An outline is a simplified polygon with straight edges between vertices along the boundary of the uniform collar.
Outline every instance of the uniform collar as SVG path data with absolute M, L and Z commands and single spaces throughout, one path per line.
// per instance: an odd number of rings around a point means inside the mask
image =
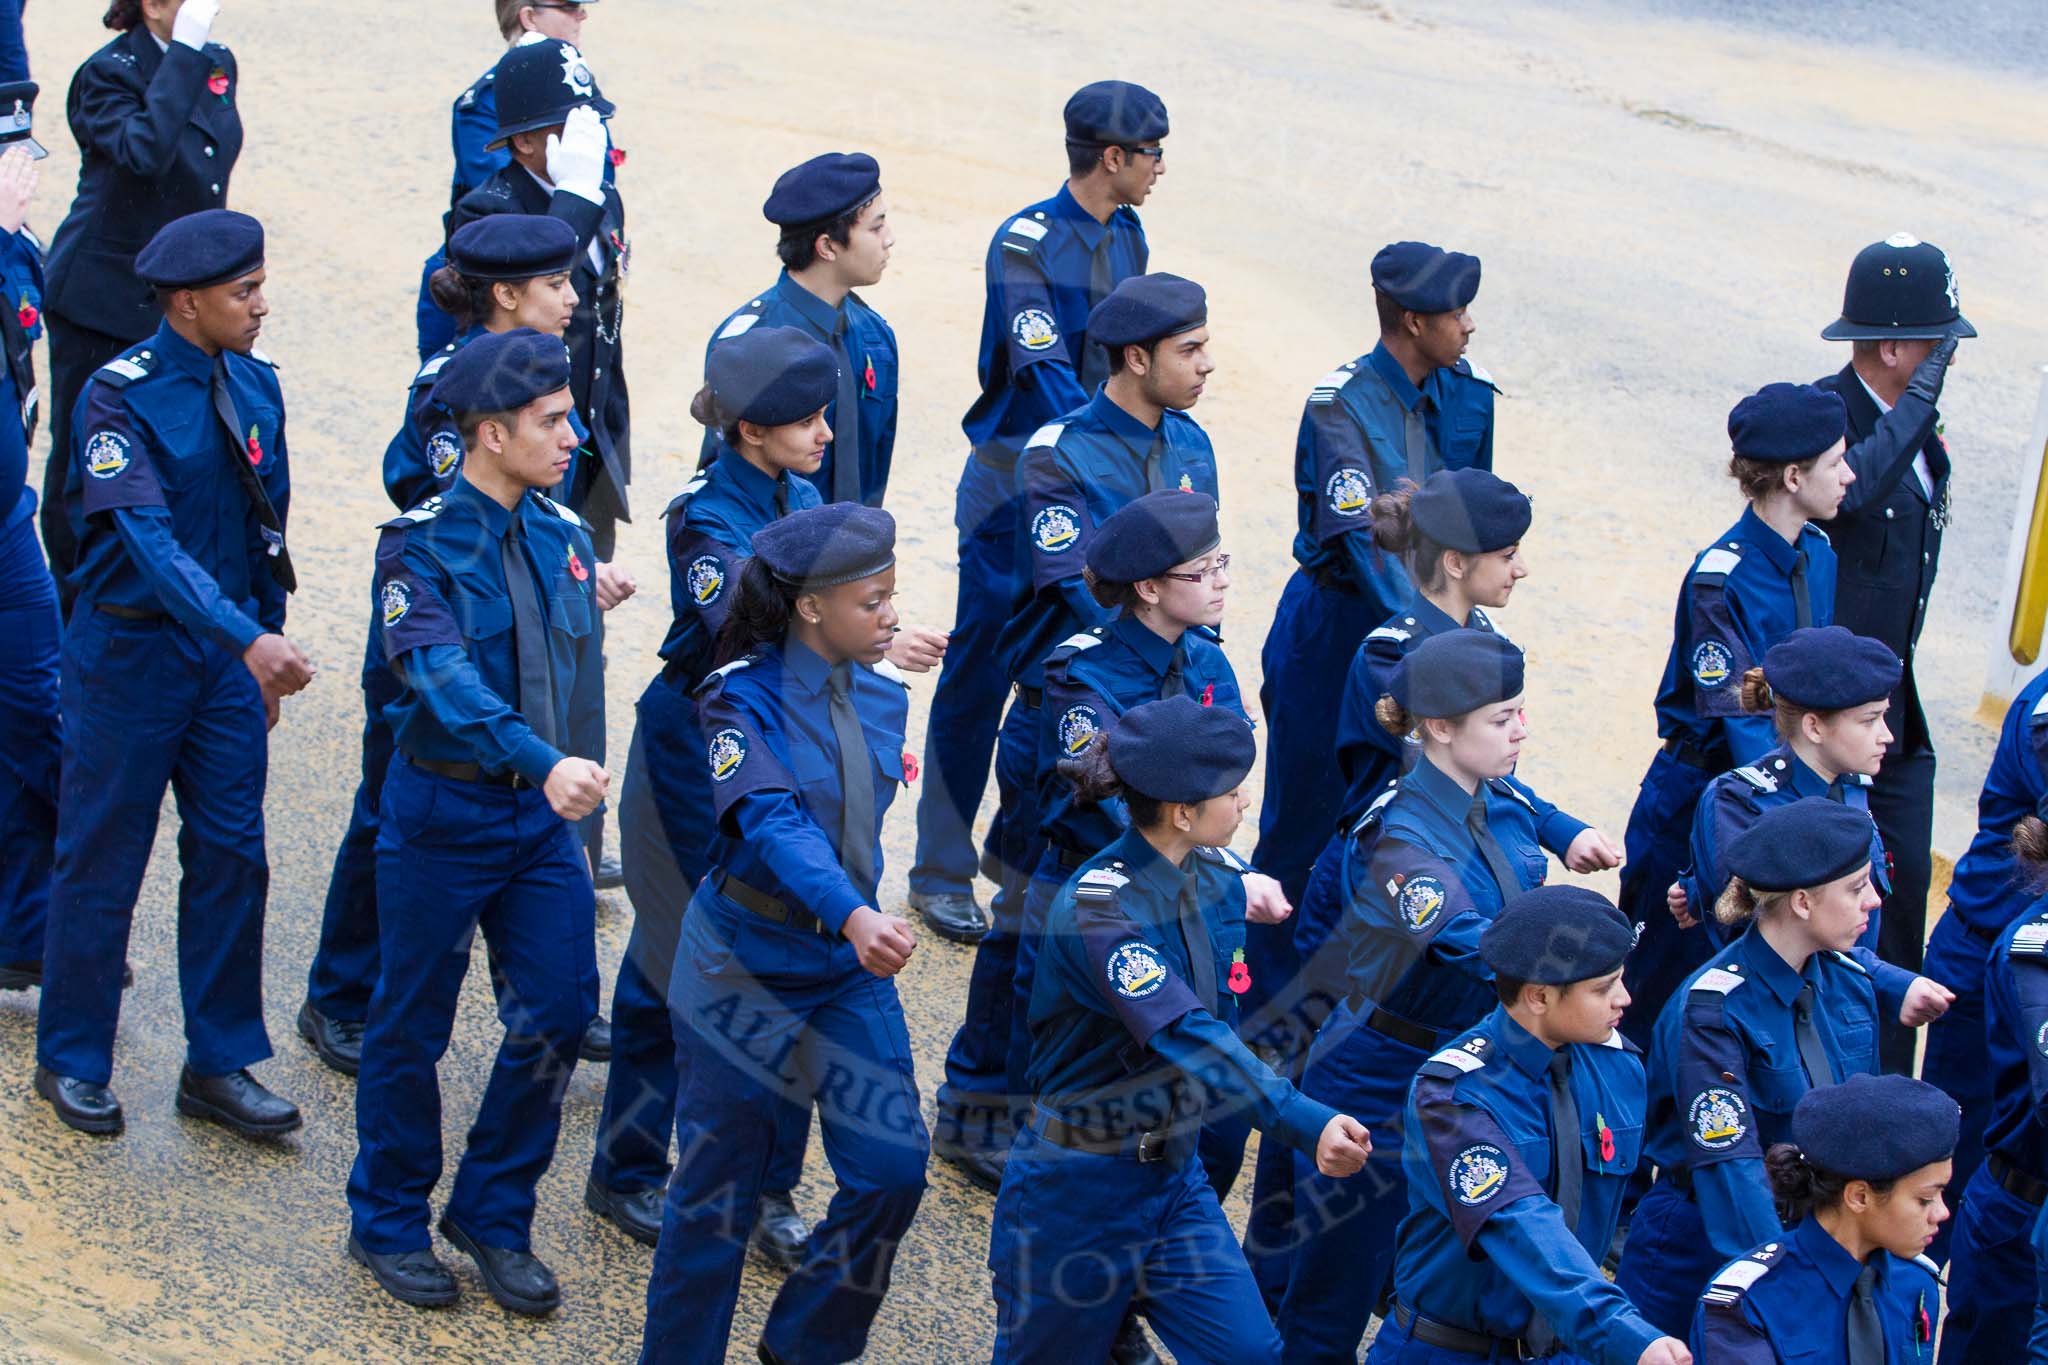
M 1146 426 L 1143 422 L 1122 408 L 1108 396 L 1105 384 L 1099 386 L 1089 405 L 1089 409 L 1106 429 L 1142 454 L 1147 452 L 1164 427 L 1164 414 L 1159 429 Z
M 1855 1283 L 1865 1265 L 1855 1260 L 1839 1242 L 1822 1227 L 1818 1219 L 1810 1215 L 1798 1223 L 1789 1235 L 1837 1296 L 1845 1300 L 1852 1295 Z M 1878 1286 L 1881 1291 L 1887 1279 L 1887 1266 L 1880 1259 L 1877 1274 Z M 1880 1249 L 1872 1251 L 1872 1258 L 1882 1258 L 1887 1253 Z
M 1781 1003 L 1789 1005 L 1796 999 L 1801 989 L 1808 984 L 1819 957 L 1818 951 L 1809 958 L 1804 972 L 1796 972 L 1776 951 L 1752 923 L 1738 941 L 1738 953 L 1747 969 L 1747 974 L 1767 987 Z
M 179 334 L 166 321 L 161 323 L 150 343 L 160 363 L 170 365 L 181 373 L 198 378 L 203 381 L 208 379 L 215 364 L 219 357 L 210 356 Z
M 1092 253 L 1108 232 L 1107 225 L 1096 220 L 1072 195 L 1069 186 L 1063 185 L 1048 203 L 1050 212 L 1068 221 L 1071 233 Z
M 788 485 L 783 475 L 769 476 L 720 440 L 720 452 L 712 468 L 723 481 L 728 482 L 738 494 L 750 502 L 758 510 L 773 516 L 775 512 L 775 493 Z
M 1424 396 L 1423 391 L 1410 380 L 1403 368 L 1382 343 L 1375 346 L 1366 358 L 1367 363 L 1387 385 L 1404 410 L 1413 411 Z
M 1759 768 L 1780 781 L 1781 785 L 1786 786 L 1797 796 L 1830 796 L 1831 784 L 1820 778 L 1817 773 L 1803 762 L 1789 744 L 1783 744 L 1758 761 Z M 1835 792 L 1843 789 L 1836 786 Z
M 785 636 L 781 652 L 784 672 L 799 683 L 813 696 L 825 691 L 833 666 L 793 636 Z
M 1426 637 L 1444 633 L 1472 625 L 1470 617 L 1465 623 L 1455 620 L 1425 596 L 1417 592 L 1404 608 L 1403 614 Z
M 1756 514 L 1753 507 L 1746 507 L 1731 536 L 1745 552 L 1753 548 L 1760 550 L 1778 570 L 1789 575 L 1795 563 L 1797 547 L 1788 543 Z
M 1197 855 L 1191 852 L 1187 867 L 1178 867 L 1166 860 L 1136 828 L 1127 830 L 1108 850 L 1118 858 L 1132 881 L 1144 887 L 1149 894 L 1137 898 L 1137 904 L 1119 903 L 1126 913 L 1156 923 L 1174 922 L 1178 919 L 1178 902 Z M 1140 907 L 1154 907 L 1152 914 L 1139 914 Z
M 785 268 L 778 278 L 775 289 L 779 297 L 807 322 L 828 338 L 834 335 L 846 310 L 844 302 L 836 307 L 828 304 L 793 279 Z
M 1492 1031 L 1495 1043 L 1516 1067 L 1532 1079 L 1545 1081 L 1555 1050 L 1531 1034 L 1512 1017 L 1504 1006 L 1496 1006 L 1497 1024 Z
M 1413 768 L 1400 779 L 1402 791 L 1414 793 L 1436 808 L 1454 827 L 1462 829 L 1475 797 L 1467 794 L 1459 784 L 1435 765 L 1426 754 L 1419 757 Z
M 443 496 L 445 505 L 452 509 L 466 509 L 484 524 L 494 540 L 502 539 L 510 523 L 511 512 L 485 494 L 465 477 L 458 476 Z M 523 507 L 528 499 L 523 495 L 518 506 Z
M 1108 629 L 1157 676 L 1164 677 L 1179 646 L 1179 641 L 1166 641 L 1128 610 L 1113 618 Z

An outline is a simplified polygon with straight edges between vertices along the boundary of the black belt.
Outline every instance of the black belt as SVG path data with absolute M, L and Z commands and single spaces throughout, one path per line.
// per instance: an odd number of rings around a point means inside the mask
M 1432 1052 L 1440 1047 L 1444 1037 L 1435 1030 L 1420 1025 L 1376 1006 L 1364 1020 L 1366 1026 L 1383 1035 L 1421 1051 Z
M 1976 925 L 1964 919 L 1963 924 L 1965 933 L 1985 944 L 1995 946 L 1998 936 L 1997 932 Z
M 2034 1177 L 2019 1169 L 1999 1152 L 1988 1152 L 1985 1158 L 1985 1166 L 1992 1179 L 2010 1194 L 2033 1207 L 2039 1207 L 2048 1201 L 2048 1183 Z
M 1029 709 L 1038 709 L 1042 706 L 1043 698 L 1043 689 L 1027 687 L 1020 683 L 1014 686 L 1015 693 L 1020 701 Z
M 1174 1132 L 1170 1127 L 1113 1135 L 1097 1133 L 1071 1123 L 1039 1106 L 1029 1122 L 1032 1130 L 1056 1145 L 1088 1154 L 1129 1157 L 1144 1165 L 1165 1161 L 1172 1155 Z
M 1306 571 L 1318 587 L 1354 596 L 1362 595 L 1359 588 L 1349 577 L 1347 573 L 1330 564 L 1326 564 Z
M 759 917 L 801 928 L 806 928 L 823 936 L 838 937 L 835 933 L 813 914 L 757 889 L 726 872 L 720 871 L 719 892 Z
M 1013 471 L 1021 453 L 993 441 L 972 447 L 972 455 L 997 470 L 1007 472 Z
M 412 765 L 422 770 L 448 779 L 514 789 L 535 789 L 535 784 L 516 772 L 492 772 L 473 762 L 455 762 L 424 759 L 408 754 L 407 759 Z
M 1082 866 L 1090 855 L 1053 844 L 1049 850 L 1062 870 L 1073 871 Z
M 155 612 L 108 603 L 95 603 L 95 610 L 122 620 L 141 622 L 162 622 L 171 619 L 166 613 Z
M 1509 1359 L 1539 1359 L 1556 1354 L 1560 1347 L 1554 1347 L 1538 1356 L 1525 1339 L 1500 1337 L 1465 1329 L 1426 1317 L 1397 1301 L 1393 1306 L 1392 1317 L 1411 1338 L 1422 1343 L 1492 1359 L 1497 1353 Z
M 1682 763 L 1717 774 L 1728 769 L 1730 764 L 1714 755 L 1690 739 L 1682 736 L 1673 736 L 1664 743 L 1663 750 Z
M 1658 1176 L 1659 1180 L 1667 1181 L 1678 1191 L 1690 1199 L 1694 1190 L 1693 1174 L 1690 1168 L 1682 1167 L 1659 1168 Z

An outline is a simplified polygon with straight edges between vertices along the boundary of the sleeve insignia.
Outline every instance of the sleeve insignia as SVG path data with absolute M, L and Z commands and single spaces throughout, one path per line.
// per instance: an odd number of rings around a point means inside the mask
M 748 747 L 745 735 L 739 729 L 727 727 L 716 733 L 709 743 L 708 756 L 711 775 L 715 782 L 727 782 L 736 774 L 745 759 Z
M 408 615 L 411 607 L 411 589 L 402 581 L 394 579 L 385 583 L 381 595 L 381 619 L 385 627 L 395 626 Z
M 107 480 L 117 477 L 128 469 L 131 463 L 131 443 L 128 437 L 118 431 L 102 430 L 94 433 L 86 444 L 83 462 L 88 474 L 95 479 Z
M 1449 1185 L 1459 1202 L 1468 1207 L 1478 1207 L 1502 1191 L 1506 1183 L 1509 1171 L 1508 1158 L 1500 1147 L 1482 1142 L 1465 1148 L 1453 1159 L 1449 1173 Z
M 1330 510 L 1340 516 L 1353 517 L 1362 515 L 1370 504 L 1372 493 L 1370 478 L 1362 469 L 1347 466 L 1336 470 L 1330 477 L 1326 486 L 1326 496 Z
M 1729 678 L 1732 665 L 1731 655 L 1727 647 L 1719 641 L 1707 640 L 1697 644 L 1691 656 L 1691 672 L 1696 685 L 1711 689 L 1721 687 Z
M 426 449 L 427 461 L 437 478 L 446 478 L 453 474 L 460 462 L 463 454 L 463 447 L 459 439 L 451 432 L 444 429 L 437 431 L 429 438 Z
M 1039 308 L 1026 308 L 1018 312 L 1011 320 L 1011 331 L 1019 345 L 1029 352 L 1044 352 L 1060 342 L 1060 337 L 1056 322 L 1050 314 Z
M 1746 1100 L 1734 1090 L 1723 1087 L 1709 1087 L 1695 1095 L 1687 1111 L 1690 1135 L 1695 1144 L 1705 1150 L 1715 1152 L 1727 1150 L 1741 1140 L 1747 1131 L 1744 1120 L 1747 1110 Z
M 1058 739 L 1062 753 L 1070 757 L 1077 757 L 1085 751 L 1099 730 L 1099 717 L 1095 708 L 1087 705 L 1076 705 L 1067 709 L 1060 718 L 1057 728 Z
M 686 568 L 686 584 L 692 600 L 700 608 L 712 605 L 718 600 L 726 583 L 726 574 L 722 561 L 715 554 L 703 554 L 692 560 Z
M 1428 927 L 1441 915 L 1447 900 L 1447 894 L 1443 883 L 1434 876 L 1423 875 L 1411 878 L 1396 888 L 1390 886 L 1390 894 L 1394 894 L 1401 919 L 1411 931 L 1419 931 Z
M 1060 554 L 1071 550 L 1078 541 L 1079 535 L 1078 515 L 1073 507 L 1063 504 L 1054 504 L 1041 509 L 1032 520 L 1031 535 L 1033 543 L 1040 552 L 1047 554 Z
M 1110 953 L 1105 968 L 1108 983 L 1118 996 L 1127 1000 L 1141 1000 L 1157 992 L 1168 980 L 1167 968 L 1151 944 L 1140 941 L 1132 941 L 1119 946 Z

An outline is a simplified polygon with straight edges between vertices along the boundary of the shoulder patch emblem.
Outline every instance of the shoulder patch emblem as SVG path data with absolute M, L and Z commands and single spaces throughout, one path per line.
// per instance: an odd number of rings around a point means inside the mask
M 708 755 L 711 776 L 715 782 L 727 782 L 735 775 L 746 758 L 748 746 L 745 734 L 736 728 L 727 727 L 716 733 L 709 742 Z
M 1033 518 L 1031 532 L 1033 544 L 1043 554 L 1060 554 L 1071 550 L 1078 541 L 1079 533 L 1078 515 L 1073 507 L 1063 504 L 1054 504 L 1041 509 Z
M 1452 1160 L 1449 1175 L 1450 1186 L 1459 1202 L 1468 1207 L 1476 1207 L 1485 1203 L 1504 1188 L 1509 1173 L 1508 1158 L 1502 1149 L 1492 1144 L 1480 1143 L 1465 1148 Z
M 1155 993 L 1164 986 L 1168 978 L 1166 967 L 1156 951 L 1150 944 L 1140 941 L 1130 941 L 1111 951 L 1105 966 L 1107 982 L 1119 997 L 1128 1000 L 1141 1000 Z
M 1694 1096 L 1687 1111 L 1690 1135 L 1694 1143 L 1705 1150 L 1715 1152 L 1727 1150 L 1741 1140 L 1747 1131 L 1744 1120 L 1747 1110 L 1746 1100 L 1734 1090 L 1723 1087 L 1708 1087 Z
M 1729 679 L 1732 663 L 1732 657 L 1727 647 L 1719 641 L 1707 640 L 1696 645 L 1691 657 L 1691 673 L 1696 684 L 1701 687 L 1711 689 L 1720 687 Z
M 1015 314 L 1011 321 L 1011 331 L 1018 344 L 1026 350 L 1035 353 L 1047 350 L 1059 343 L 1060 337 L 1055 319 L 1043 309 L 1026 308 Z
M 84 466 L 91 477 L 102 480 L 112 479 L 126 471 L 131 465 L 131 441 L 124 434 L 110 430 L 102 430 L 94 433 L 88 440 L 84 454 Z
M 700 608 L 714 604 L 719 598 L 726 583 L 726 574 L 723 563 L 716 555 L 707 553 L 697 557 L 688 564 L 686 571 L 686 585 L 693 601 Z
M 381 617 L 384 627 L 395 626 L 408 615 L 411 605 L 411 590 L 404 582 L 395 579 L 386 582 L 381 592 Z
M 1098 714 L 1094 707 L 1083 704 L 1070 707 L 1061 716 L 1056 727 L 1061 752 L 1070 757 L 1077 757 L 1086 751 L 1100 728 Z
M 1026 237 L 1035 242 L 1043 240 L 1048 231 L 1047 227 L 1043 224 L 1024 217 L 1018 217 L 1009 224 L 1006 231 Z
M 1326 485 L 1326 496 L 1330 510 L 1340 516 L 1355 517 L 1363 515 L 1371 501 L 1372 489 L 1369 476 L 1360 468 L 1347 466 L 1336 470 L 1330 477 Z
M 1435 876 L 1423 875 L 1409 879 L 1394 892 L 1401 919 L 1411 931 L 1419 931 L 1428 927 L 1440 917 L 1447 899 L 1447 894 L 1443 883 Z
M 460 440 L 451 432 L 444 429 L 435 432 L 428 440 L 426 450 L 428 464 L 437 478 L 446 478 L 452 475 L 459 465 L 464 452 Z

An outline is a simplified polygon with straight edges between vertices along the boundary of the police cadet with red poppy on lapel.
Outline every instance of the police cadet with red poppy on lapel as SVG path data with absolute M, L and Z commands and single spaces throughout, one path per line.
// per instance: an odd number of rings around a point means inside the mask
M 237 61 L 227 47 L 210 40 L 221 0 L 109 0 L 102 23 L 120 34 L 80 65 L 68 91 L 65 111 L 80 152 L 78 189 L 69 211 L 52 238 L 44 309 L 50 336 L 51 453 L 45 469 L 41 517 L 43 536 L 66 608 L 76 593 L 68 579 L 79 551 L 62 498 L 71 461 L 71 421 L 76 403 L 96 369 L 153 333 L 161 319 L 147 281 L 138 278 L 134 255 L 161 227 L 182 216 L 227 205 L 230 177 L 243 143 Z
M 1692 1357 L 1682 1342 L 1652 1326 L 1599 1269 L 1641 1149 L 1646 1080 L 1640 1054 L 1617 1030 L 1628 999 L 1620 968 L 1634 940 L 1631 925 L 1604 897 L 1585 888 L 1546 885 L 1513 897 L 1478 937 L 1478 954 L 1492 975 L 1499 1003 L 1487 1017 L 1421 1065 L 1410 1092 L 1404 1162 L 1411 1212 L 1398 1231 L 1392 1311 L 1367 1355 L 1368 1365 L 1452 1365 L 1529 1358 L 1611 1365 L 1688 1365 Z
M 863 153 L 826 153 L 796 166 L 778 178 L 761 212 L 782 231 L 776 249 L 784 267 L 776 282 L 719 324 L 706 352 L 758 326 L 795 327 L 830 348 L 837 362 L 837 384 L 824 418 L 832 434 L 821 466 L 808 477 L 826 501 L 858 501 L 880 507 L 886 491 L 896 437 L 899 360 L 894 329 L 853 290 L 878 283 L 887 266 L 894 243 L 876 159 Z M 716 433 L 706 430 L 699 466 L 708 464 L 716 453 Z
M 1816 385 L 1839 395 L 1847 413 L 1846 461 L 1858 479 L 1826 527 L 1839 561 L 1836 619 L 1857 634 L 1882 640 L 1905 664 L 1885 720 L 1894 737 L 1870 793 L 1870 806 L 1893 864 L 1878 950 L 1885 960 L 1918 970 L 1926 938 L 1926 904 L 1930 884 L 1935 752 L 1912 663 L 1939 565 L 1942 536 L 1949 520 L 1951 464 L 1936 406 L 1959 339 L 1978 335 L 1960 312 L 1953 268 L 1942 249 L 1900 232 L 1859 252 L 1848 273 L 1841 317 L 1822 331 L 1823 339 L 1852 342 L 1851 363 Z M 1880 1048 L 1887 1070 L 1911 1072 L 1915 1051 L 1911 1032 L 1886 1024 Z
M 267 771 L 267 733 L 282 699 L 310 683 L 314 667 L 283 633 L 287 596 L 297 585 L 284 534 L 290 491 L 284 405 L 274 365 L 254 347 L 266 314 L 263 228 L 252 217 L 211 209 L 167 224 L 136 257 L 136 273 L 155 290 L 164 320 L 154 335 L 103 366 L 87 384 L 72 421 L 77 457 L 65 483 L 66 514 L 78 541 L 77 597 L 65 642 L 61 691 L 65 729 L 56 854 L 39 1018 L 36 1087 L 69 1126 L 98 1134 L 121 1129 L 123 1110 L 108 1087 L 129 932 L 167 784 L 176 792 L 180 816 L 179 960 L 188 1052 L 176 1106 L 252 1138 L 288 1132 L 301 1124 L 297 1107 L 265 1090 L 245 1068 L 272 1055 L 261 1007 L 262 932 L 269 876 L 262 805 Z
M 1010 217 L 990 242 L 985 265 L 986 297 L 978 362 L 981 392 L 961 423 L 972 446 L 956 494 L 959 571 L 952 646 L 933 696 L 925 759 L 927 787 L 918 804 L 918 850 L 910 875 L 910 902 L 941 937 L 972 944 L 989 928 L 971 889 L 978 867 L 971 834 L 1010 684 L 995 646 L 1020 592 L 1014 469 L 1026 440 L 1046 423 L 1085 404 L 1107 374 L 1107 352 L 1090 345 L 1089 316 L 1119 282 L 1146 269 L 1150 252 L 1135 208 L 1145 203 L 1164 170 L 1162 145 L 1170 129 L 1165 105 L 1151 90 L 1124 81 L 1098 81 L 1078 89 L 1062 110 L 1070 174 L 1060 191 Z
M 558 484 L 575 451 L 568 355 L 559 337 L 522 328 L 469 342 L 442 372 L 433 400 L 457 416 L 467 446 L 459 477 L 448 490 L 386 524 L 377 550 L 380 627 L 387 660 L 405 689 L 387 710 L 399 749 L 384 783 L 376 844 L 380 973 L 363 1039 L 356 1108 L 358 1151 L 348 1183 L 350 1252 L 395 1299 L 423 1308 L 456 1300 L 457 1281 L 432 1251 L 428 1201 L 441 1172 L 441 1109 L 436 1067 L 447 1046 L 476 931 L 487 941 L 504 1036 L 439 1224 L 444 1237 L 474 1259 L 491 1297 L 514 1313 L 547 1314 L 561 1301 L 556 1277 L 530 1247 L 536 1184 L 551 1161 L 579 1043 L 598 1006 L 593 890 L 574 826 L 600 806 L 610 781 L 601 765 L 572 751 L 604 707 L 591 539 L 582 519 L 537 491 Z

